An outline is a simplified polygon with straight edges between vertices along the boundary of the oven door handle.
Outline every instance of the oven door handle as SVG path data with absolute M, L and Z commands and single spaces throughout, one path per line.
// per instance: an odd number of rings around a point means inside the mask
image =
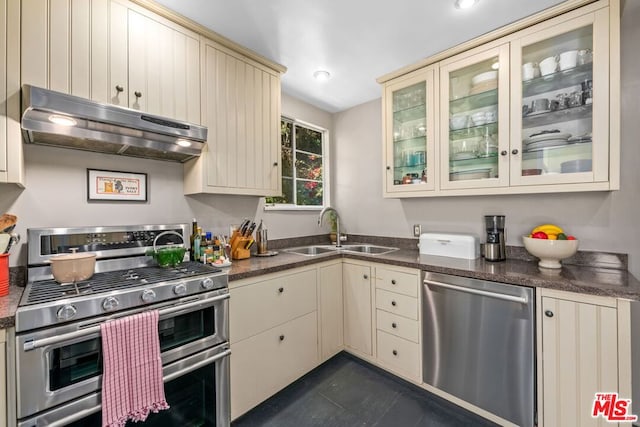
M 196 370 L 202 367 L 217 361 L 225 357 L 230 356 L 232 350 L 225 350 L 225 351 L 214 356 L 201 361 L 189 366 L 188 368 L 163 376 L 163 382 L 165 383 Z M 61 427 L 82 419 L 101 410 L 102 406 L 103 405 L 99 404 L 92 407 L 81 410 L 74 414 L 49 424 L 49 427 Z
M 43 339 L 26 341 L 23 346 L 24 351 L 32 350 L 46 346 L 60 343 L 95 333 L 100 333 L 100 325 L 96 325 L 76 331 L 65 334 Z M 159 310 L 159 315 L 161 316 L 174 313 L 204 304 L 209 304 L 225 300 L 230 298 L 230 294 L 226 293 L 212 298 L 202 299 L 188 303 L 180 304 Z

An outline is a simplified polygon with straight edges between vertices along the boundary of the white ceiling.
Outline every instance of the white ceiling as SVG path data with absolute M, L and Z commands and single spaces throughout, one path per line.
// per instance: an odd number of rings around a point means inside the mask
M 379 97 L 381 92 L 375 78 L 415 62 L 460 43 L 564 1 L 560 0 L 481 0 L 473 9 L 459 10 L 454 7 L 454 0 L 319 0 L 314 2 L 297 0 L 156 0 L 157 2 L 270 59 L 287 67 L 288 71 L 282 78 L 282 91 L 330 112 L 337 112 Z M 332 77 L 328 82 L 314 81 L 313 72 L 319 69 L 329 70 Z

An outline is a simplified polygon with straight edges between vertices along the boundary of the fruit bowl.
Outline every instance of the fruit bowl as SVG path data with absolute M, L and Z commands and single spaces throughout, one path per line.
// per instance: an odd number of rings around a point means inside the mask
M 523 236 L 524 247 L 530 254 L 540 259 L 538 266 L 546 268 L 558 269 L 562 267 L 560 261 L 572 256 L 577 252 L 579 240 L 552 240 L 531 238 Z

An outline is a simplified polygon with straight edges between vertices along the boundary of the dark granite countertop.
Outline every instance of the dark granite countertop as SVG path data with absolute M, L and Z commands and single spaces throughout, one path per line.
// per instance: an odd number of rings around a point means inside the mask
M 380 256 L 348 253 L 330 253 L 310 257 L 281 251 L 277 256 L 266 258 L 253 257 L 247 260 L 235 261 L 229 269 L 229 277 L 230 281 L 271 273 L 338 258 L 353 259 L 418 269 L 428 271 L 531 287 L 545 288 L 587 294 L 640 300 L 640 282 L 626 270 L 578 265 L 564 265 L 560 270 L 540 269 L 536 261 L 512 259 L 502 262 L 489 262 L 481 258 L 473 260 L 464 260 L 452 258 L 420 255 L 417 250 L 403 249 Z
M 563 265 L 562 269 L 557 270 L 539 269 L 536 261 L 517 259 L 509 259 L 503 262 L 492 263 L 480 258 L 473 260 L 468 260 L 420 255 L 416 249 L 402 249 L 380 256 L 341 252 L 329 253 L 316 256 L 306 256 L 280 251 L 278 255 L 271 257 L 253 257 L 249 259 L 236 261 L 228 268 L 229 280 L 233 281 L 286 270 L 336 259 L 352 259 L 418 269 L 428 271 L 531 287 L 552 289 L 586 294 L 640 300 L 640 282 L 625 269 L 600 267 L 590 267 L 582 265 Z M 12 282 L 9 295 L 0 298 L 0 329 L 14 326 L 15 312 L 24 288 Z

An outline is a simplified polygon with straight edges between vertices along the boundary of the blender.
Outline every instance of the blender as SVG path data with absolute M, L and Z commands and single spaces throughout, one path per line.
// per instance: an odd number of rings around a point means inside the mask
M 505 235 L 504 231 L 505 229 L 505 215 L 486 215 L 485 218 L 486 234 L 487 232 L 486 241 L 484 248 L 484 256 L 487 261 L 502 261 L 506 260 Z

